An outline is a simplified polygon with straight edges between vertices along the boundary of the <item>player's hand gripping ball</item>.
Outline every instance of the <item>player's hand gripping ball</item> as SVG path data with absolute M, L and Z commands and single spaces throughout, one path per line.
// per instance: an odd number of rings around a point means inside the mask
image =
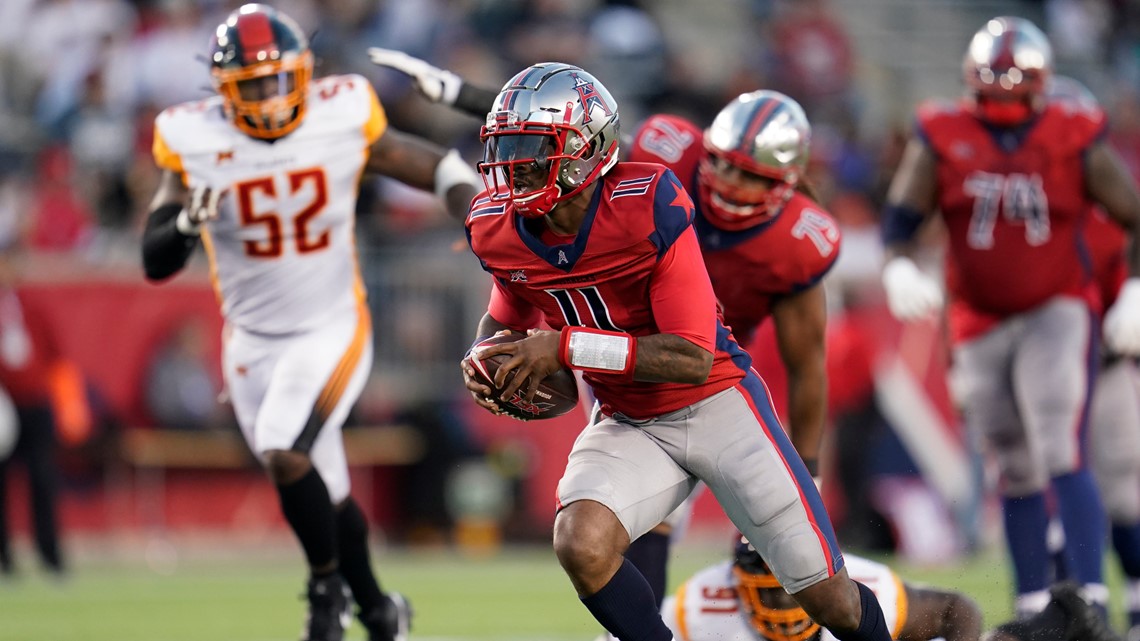
M 503 389 L 494 384 L 495 374 L 500 366 L 511 358 L 508 354 L 495 354 L 481 361 L 477 356 L 481 349 L 493 345 L 521 340 L 528 337 L 523 333 L 512 333 L 493 336 L 478 343 L 472 348 L 467 358 L 477 380 L 493 390 L 493 395 L 502 412 L 520 420 L 536 420 L 552 418 L 565 414 L 577 406 L 578 398 L 578 389 L 575 377 L 569 370 L 561 369 L 542 380 L 532 401 L 528 401 L 523 397 L 530 383 L 524 382 L 508 401 L 498 400 Z M 508 376 L 507 383 L 512 379 Z

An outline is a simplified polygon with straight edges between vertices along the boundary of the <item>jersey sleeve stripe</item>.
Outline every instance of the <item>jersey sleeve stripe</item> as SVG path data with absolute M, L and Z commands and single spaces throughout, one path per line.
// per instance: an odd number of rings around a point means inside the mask
M 161 168 L 179 173 L 184 173 L 183 165 L 181 157 L 170 148 L 165 139 L 160 129 L 156 127 L 152 147 L 152 151 L 156 164 Z
M 374 90 L 369 86 L 367 92 L 369 96 L 370 112 L 367 120 L 363 128 L 364 137 L 369 145 L 378 140 L 387 128 L 388 123 L 385 112 Z

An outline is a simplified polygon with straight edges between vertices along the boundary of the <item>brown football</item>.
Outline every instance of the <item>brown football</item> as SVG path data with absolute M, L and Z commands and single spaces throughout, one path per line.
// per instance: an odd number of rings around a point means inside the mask
M 494 390 L 494 396 L 500 408 L 506 413 L 523 420 L 538 420 L 556 417 L 567 413 L 578 405 L 578 389 L 575 377 L 568 369 L 562 369 L 545 378 L 539 385 L 533 401 L 527 402 L 522 395 L 529 386 L 525 382 L 509 401 L 504 402 L 498 399 L 501 388 L 497 388 L 493 381 L 498 368 L 510 358 L 507 354 L 495 355 L 483 360 L 478 359 L 476 355 L 482 348 L 497 344 L 517 341 L 527 337 L 524 333 L 513 333 L 491 337 L 480 342 L 472 348 L 468 360 L 476 374 L 475 378 Z

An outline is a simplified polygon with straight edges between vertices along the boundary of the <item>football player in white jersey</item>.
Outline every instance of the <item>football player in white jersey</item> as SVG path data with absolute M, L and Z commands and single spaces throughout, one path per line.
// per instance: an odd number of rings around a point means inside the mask
M 341 641 L 348 619 L 347 585 L 371 641 L 405 639 L 411 612 L 401 595 L 381 591 L 369 563 L 366 519 L 351 497 L 341 426 L 364 385 L 372 362 L 372 330 L 354 245 L 354 214 L 362 172 L 380 173 L 441 196 L 453 216 L 463 218 L 480 179 L 456 153 L 389 128 L 384 110 L 368 80 L 355 74 L 312 79 L 314 62 L 306 36 L 292 19 L 267 5 L 247 4 L 234 11 L 214 32 L 209 62 L 217 96 L 168 108 L 156 118 L 153 153 L 163 172 L 142 239 L 146 278 L 159 282 L 180 271 L 200 239 L 206 250 L 226 324 L 223 363 L 225 379 L 243 435 L 277 487 L 283 514 L 302 545 L 311 571 L 307 591 L 310 609 L 302 641 Z
M 812 621 L 783 588 L 753 547 L 740 537 L 735 544 L 733 559 L 698 571 L 663 602 L 662 616 L 677 641 L 835 641 L 831 633 Z M 962 593 L 905 583 L 887 566 L 848 553 L 844 554 L 850 576 L 875 592 L 894 640 L 915 641 L 939 638 L 949 641 L 979 641 L 982 637 L 982 613 L 974 601 Z M 1118 641 L 1093 607 L 1084 602 L 1074 583 L 1056 585 L 1047 609 L 1026 620 L 1001 625 L 983 636 L 988 641 Z

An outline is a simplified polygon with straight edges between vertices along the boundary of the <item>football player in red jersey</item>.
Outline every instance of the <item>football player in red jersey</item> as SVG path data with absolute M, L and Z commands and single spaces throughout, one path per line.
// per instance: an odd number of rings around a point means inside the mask
M 1097 355 L 1097 330 L 1089 296 L 1091 275 L 1081 243 L 1086 216 L 1095 202 L 1127 229 L 1135 230 L 1140 213 L 1140 197 L 1117 156 L 1103 140 L 1104 120 L 1047 100 L 1044 87 L 1052 71 L 1051 47 L 1042 32 L 1025 19 L 1002 17 L 991 20 L 973 36 L 964 60 L 964 76 L 971 93 L 955 104 L 924 104 L 918 108 L 916 134 L 909 144 L 889 190 L 883 230 L 888 256 L 882 279 L 891 311 L 903 321 L 931 316 L 941 307 L 941 288 L 908 258 L 917 229 L 931 212 L 938 210 L 949 234 L 946 262 L 950 333 L 954 344 L 954 390 L 968 427 L 983 435 L 998 459 L 1007 543 L 1013 560 L 1018 611 L 1038 611 L 1048 600 L 1045 490 L 1053 488 L 1065 533 L 1067 564 L 1087 597 L 1102 606 L 1107 597 L 1101 570 L 1105 524 L 1105 513 L 1084 455 L 1084 435 Z M 1140 348 L 1140 303 L 1126 286 L 1104 325 L 1108 344 L 1128 353 Z M 1140 247 L 1134 246 L 1130 261 L 1132 274 L 1140 273 Z
M 245 440 L 274 483 L 283 515 L 303 548 L 310 571 L 306 593 L 310 605 L 302 641 L 341 641 L 348 616 L 347 585 L 371 641 L 404 641 L 412 612 L 400 594 L 381 591 L 370 564 L 367 518 L 352 497 L 341 429 L 371 370 L 373 344 L 370 315 L 356 257 L 354 222 L 361 173 L 381 174 L 438 194 L 457 218 L 464 216 L 480 179 L 457 154 L 392 129 L 372 86 L 359 75 L 335 75 L 313 80 L 314 60 L 306 36 L 291 18 L 263 4 L 245 4 L 214 30 L 209 60 L 217 96 L 166 108 L 155 120 L 154 158 L 162 173 L 143 235 L 143 263 L 148 280 L 163 281 L 181 270 L 201 240 L 206 249 L 226 324 L 223 365 L 227 389 Z
M 841 233 L 831 216 L 814 199 L 803 177 L 808 163 L 811 128 L 801 107 L 791 98 L 771 90 L 745 93 L 726 105 L 706 130 L 680 116 L 652 115 L 635 132 L 627 161 L 659 163 L 669 168 L 695 198 L 695 228 L 715 294 L 723 306 L 726 324 L 745 346 L 764 319 L 773 318 L 781 360 L 788 374 L 788 429 L 793 443 L 814 478 L 826 415 L 825 335 L 826 303 L 822 280 L 838 258 Z M 469 84 L 458 76 L 398 51 L 374 48 L 368 51 L 373 62 L 408 74 L 425 97 L 483 118 L 496 93 Z M 632 543 L 626 555 L 647 576 L 659 604 L 664 597 L 671 534 L 675 526 L 687 519 L 691 501 L 658 526 Z
M 517 390 L 533 398 L 536 382 L 562 367 L 581 370 L 602 408 L 573 445 L 559 488 L 553 547 L 583 603 L 608 631 L 622 640 L 665 641 L 674 638 L 660 616 L 652 590 L 636 567 L 622 556 L 630 542 L 657 525 L 685 499 L 699 480 L 705 482 L 731 519 L 765 557 L 783 585 L 815 620 L 841 639 L 888 639 L 890 634 L 873 591 L 849 578 L 815 484 L 775 417 L 765 387 L 721 319 L 693 226 L 694 205 L 675 174 L 659 164 L 619 162 L 618 108 L 609 92 L 588 72 L 562 63 L 542 63 L 520 71 L 497 95 L 481 134 L 486 154 L 480 167 L 487 189 L 475 199 L 467 220 L 468 239 L 483 268 L 493 276 L 492 298 L 477 331 L 481 337 L 504 331 L 527 332 L 525 340 L 488 347 L 480 355 L 507 354 L 511 358 L 496 371 L 499 398 L 476 380 L 469 363 L 462 363 L 467 388 L 479 405 L 491 411 Z

